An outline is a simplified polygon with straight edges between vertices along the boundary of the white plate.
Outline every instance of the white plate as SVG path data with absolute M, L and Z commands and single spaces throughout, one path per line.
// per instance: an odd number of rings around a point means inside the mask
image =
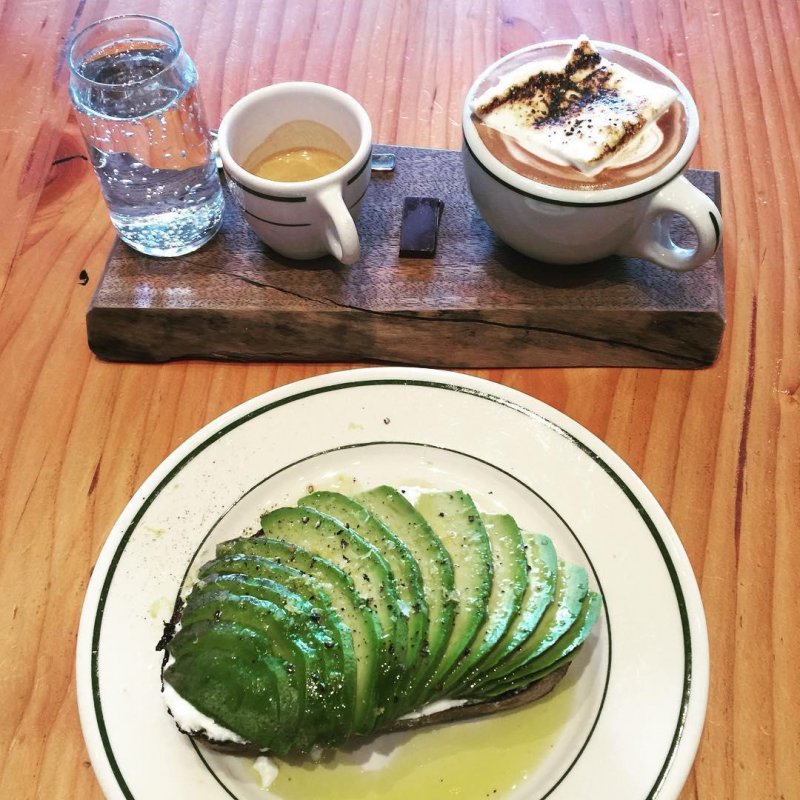
M 693 572 L 673 527 L 646 487 L 608 447 L 568 417 L 518 391 L 462 374 L 407 368 L 375 368 L 324 375 L 277 389 L 233 409 L 195 434 L 160 465 L 131 500 L 106 541 L 88 588 L 78 637 L 77 682 L 81 722 L 94 769 L 108 798 L 222 800 L 274 797 L 256 782 L 250 762 L 201 750 L 176 730 L 161 701 L 159 678 L 161 656 L 154 648 L 190 565 L 203 560 L 216 542 L 254 528 L 263 509 L 294 501 L 310 487 L 366 487 L 382 483 L 467 489 L 485 511 L 507 510 L 524 526 L 550 534 L 563 557 L 584 564 L 604 599 L 604 613 L 563 685 L 540 704 L 493 719 L 442 727 L 399 737 L 384 737 L 335 763 L 285 775 L 283 788 L 317 780 L 325 797 L 485 797 L 486 793 L 515 798 L 639 800 L 677 797 L 693 762 L 704 719 L 708 687 L 708 649 L 704 613 Z

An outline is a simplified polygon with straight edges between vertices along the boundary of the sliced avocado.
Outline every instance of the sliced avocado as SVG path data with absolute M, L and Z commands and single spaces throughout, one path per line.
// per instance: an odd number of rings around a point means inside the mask
M 181 621 L 192 620 L 197 613 L 196 608 L 210 603 L 214 611 L 243 626 L 264 632 L 276 644 L 269 631 L 280 625 L 284 628 L 284 635 L 316 653 L 317 658 L 309 664 L 303 689 L 305 715 L 312 721 L 307 730 L 315 733 L 307 745 L 341 743 L 354 728 L 356 685 L 356 663 L 351 631 L 340 619 L 323 592 L 314 592 L 314 601 L 264 576 L 253 577 L 241 574 L 205 574 L 204 584 L 199 584 L 189 596 Z M 235 592 L 240 605 L 237 609 L 229 603 L 222 606 L 214 596 L 221 590 Z M 272 615 L 271 605 L 278 606 L 279 615 Z M 292 670 L 300 669 L 302 665 L 292 664 Z
M 598 618 L 602 607 L 602 598 L 598 592 L 589 591 L 583 601 L 580 613 L 571 626 L 553 645 L 525 664 L 523 668 L 507 676 L 495 683 L 482 688 L 482 693 L 486 696 L 495 696 L 522 689 L 543 677 L 573 658 L 578 649 L 582 645 Z
M 397 688 L 408 668 L 405 662 L 408 618 L 400 607 L 392 571 L 383 557 L 375 548 L 353 531 L 343 527 L 334 519 L 311 509 L 281 508 L 262 517 L 262 527 L 266 536 L 294 544 L 330 561 L 350 577 L 360 598 L 377 613 L 384 635 L 380 643 L 379 679 L 376 688 L 376 706 L 379 717 L 397 693 Z
M 588 591 L 588 578 L 585 568 L 559 560 L 555 596 L 542 617 L 533 633 L 505 658 L 490 670 L 482 673 L 480 678 L 470 684 L 468 696 L 483 696 L 482 687 L 493 683 L 518 670 L 525 664 L 548 649 L 569 629 L 580 613 L 584 598 Z
M 327 594 L 333 607 L 351 632 L 355 658 L 356 680 L 354 733 L 365 734 L 373 731 L 376 714 L 376 682 L 378 677 L 381 652 L 378 644 L 383 634 L 376 613 L 360 599 L 350 578 L 327 560 L 314 555 L 308 551 L 284 542 L 264 537 L 234 539 L 217 547 L 218 559 L 208 565 L 206 569 L 215 573 L 241 572 L 271 578 L 300 592 L 300 587 L 293 588 L 298 576 L 312 581 L 317 588 L 314 595 L 321 591 Z M 308 596 L 313 603 L 314 596 Z
M 545 678 L 562 669 L 567 668 L 577 655 L 586 642 L 586 638 L 580 642 L 572 649 L 550 664 L 539 669 L 535 674 L 527 676 L 525 680 L 526 685 L 540 682 Z M 597 605 L 597 615 L 599 618 L 599 613 L 602 607 L 602 599 Z M 588 631 L 586 636 L 590 633 L 592 631 Z
M 299 499 L 297 506 L 312 508 L 335 519 L 358 534 L 382 553 L 393 573 L 400 603 L 408 616 L 408 634 L 407 663 L 411 666 L 416 665 L 423 642 L 427 638 L 428 620 L 428 610 L 423 590 L 422 579 L 419 566 L 408 547 L 391 529 L 386 526 L 357 501 L 340 493 L 327 491 L 318 491 Z
M 354 532 L 343 527 L 332 518 L 310 509 L 284 507 L 263 515 L 261 519 L 262 530 L 267 537 L 294 544 L 330 561 L 351 577 L 358 593 L 366 603 L 375 609 L 387 638 L 382 642 L 385 652 L 385 669 L 397 675 L 406 667 L 407 627 L 408 618 L 400 607 L 392 571 L 385 559 L 374 547 Z
M 183 608 L 178 632 L 161 640 L 169 655 L 162 676 L 186 701 L 250 743 L 237 752 L 269 751 L 278 755 L 341 743 L 352 734 L 368 735 L 378 730 L 393 730 L 401 715 L 439 697 L 465 698 L 467 705 L 440 719 L 460 719 L 507 708 L 552 689 L 586 639 L 601 610 L 600 595 L 588 590 L 588 577 L 583 567 L 559 561 L 550 539 L 521 530 L 508 514 L 480 514 L 470 496 L 461 490 L 422 493 L 414 507 L 401 492 L 384 485 L 352 498 L 333 492 L 315 492 L 300 499 L 298 507 L 278 509 L 262 516 L 263 533 L 218 544 L 216 558 L 200 568 L 199 577 Z M 240 745 L 220 743 L 235 751 Z
M 461 658 L 444 682 L 443 694 L 457 696 L 459 681 L 475 668 L 479 668 L 484 658 L 489 654 L 519 613 L 523 596 L 528 584 L 528 573 L 525 547 L 520 530 L 513 517 L 507 514 L 481 514 L 491 546 L 493 573 L 492 587 L 488 598 L 486 619 L 476 635 L 470 655 Z
M 264 636 L 232 623 L 202 621 L 181 629 L 169 643 L 168 650 L 173 659 L 164 670 L 163 679 L 187 702 L 220 725 L 260 748 L 279 755 L 289 752 L 294 745 L 294 738 L 286 732 L 296 730 L 297 711 L 294 694 L 282 662 L 272 654 L 269 643 Z
M 424 596 L 428 609 L 428 632 L 421 649 L 419 662 L 410 673 L 404 691 L 406 697 L 405 708 L 410 709 L 415 707 L 420 696 L 428 693 L 426 680 L 447 646 L 455 617 L 454 582 L 452 561 L 448 552 L 426 521 L 403 494 L 390 486 L 382 485 L 357 495 L 355 499 L 365 507 L 400 539 L 409 550 L 420 568 Z
M 278 606 L 270 601 L 234 593 L 240 590 L 238 582 L 227 580 L 226 585 L 214 584 L 194 588 L 181 614 L 181 625 L 187 627 L 199 622 L 229 622 L 267 636 L 273 654 L 283 661 L 290 681 L 297 691 L 300 719 L 313 712 L 316 708 L 308 703 L 310 693 L 308 687 L 312 673 L 321 671 L 321 661 L 314 645 L 289 634 L 288 615 Z
M 165 673 L 164 682 L 172 687 L 176 693 L 219 725 L 250 743 L 259 750 L 281 755 L 289 753 L 293 745 L 292 740 L 284 735 L 280 714 L 276 675 L 260 662 L 254 668 L 244 668 L 227 653 L 209 649 L 183 658 L 179 665 L 169 667 Z M 183 729 L 177 721 L 178 728 L 191 735 L 214 736 L 201 729 Z
M 487 617 L 487 602 L 492 587 L 493 571 L 491 546 L 481 517 L 471 497 L 463 491 L 456 490 L 448 492 L 423 493 L 415 505 L 447 550 L 453 565 L 455 587 L 453 592 L 456 603 L 455 620 L 447 647 L 431 675 L 429 683 L 432 691 L 438 693 L 450 671 L 462 656 L 469 655 L 476 635 Z
M 305 750 L 318 743 L 340 743 L 353 731 L 356 689 L 356 664 L 351 632 L 333 609 L 326 595 L 320 591 L 308 596 L 296 593 L 287 585 L 276 582 L 263 575 L 230 574 L 206 574 L 203 582 L 191 592 L 181 618 L 182 625 L 201 619 L 227 620 L 263 633 L 267 636 L 278 656 L 292 644 L 303 652 L 303 660 L 290 660 L 292 681 L 302 681 L 303 716 L 309 723 L 298 730 L 309 738 L 305 741 L 298 741 L 297 748 Z
M 458 688 L 459 693 L 472 683 L 477 682 L 499 662 L 515 651 L 532 634 L 554 597 L 558 567 L 558 556 L 552 541 L 548 536 L 524 530 L 520 530 L 527 563 L 527 582 L 522 599 L 519 612 L 495 646 L 479 665 L 466 675 Z
M 273 603 L 283 611 L 280 621 L 287 629 L 287 635 L 299 637 L 318 650 L 324 661 L 323 669 L 330 673 L 338 682 L 328 690 L 343 695 L 348 705 L 353 699 L 355 660 L 352 644 L 352 632 L 343 623 L 322 592 L 316 593 L 313 602 L 282 584 L 262 575 L 252 576 L 245 574 L 218 574 L 206 573 L 203 584 L 198 587 L 187 600 L 187 610 L 191 611 L 193 596 L 197 593 L 201 599 L 204 592 L 212 592 L 220 588 L 229 588 L 241 596 L 248 596 Z

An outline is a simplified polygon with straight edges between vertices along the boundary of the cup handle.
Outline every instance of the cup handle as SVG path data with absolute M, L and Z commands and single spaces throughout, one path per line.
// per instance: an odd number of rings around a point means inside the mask
M 319 203 L 327 218 L 325 223 L 324 233 L 329 250 L 334 257 L 345 265 L 350 265 L 356 262 L 360 256 L 360 248 L 358 234 L 355 223 L 351 214 L 345 203 L 339 188 L 334 186 L 324 190 L 317 197 Z
M 679 176 L 661 189 L 653 196 L 643 218 L 629 241 L 620 251 L 620 255 L 643 258 L 670 270 L 687 271 L 697 268 L 714 255 L 721 241 L 722 223 L 719 211 L 713 202 L 700 190 L 694 186 L 684 176 Z M 697 237 L 697 245 L 693 248 L 684 248 L 673 241 L 670 231 L 670 225 L 675 214 L 684 217 L 694 229 Z

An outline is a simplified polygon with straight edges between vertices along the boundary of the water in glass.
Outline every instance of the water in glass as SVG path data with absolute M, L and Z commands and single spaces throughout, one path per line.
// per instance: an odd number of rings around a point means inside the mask
M 114 225 L 122 239 L 140 251 L 153 255 L 174 256 L 194 251 L 217 232 L 222 219 L 223 197 L 198 92 L 196 70 L 173 29 L 158 19 L 132 16 L 98 22 L 77 37 L 71 51 L 71 95 L 89 152 Z M 124 21 L 127 34 L 119 37 Z M 106 25 L 105 35 L 96 27 Z

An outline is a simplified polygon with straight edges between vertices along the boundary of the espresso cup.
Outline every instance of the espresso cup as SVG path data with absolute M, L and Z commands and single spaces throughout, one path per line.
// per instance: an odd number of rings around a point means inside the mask
M 356 262 L 360 255 L 359 238 L 355 223 L 371 177 L 372 127 L 367 113 L 355 99 L 334 87 L 310 82 L 285 82 L 259 89 L 238 100 L 223 117 L 218 134 L 219 153 L 231 192 L 252 228 L 263 242 L 279 254 L 294 259 L 311 259 L 330 254 L 346 265 Z M 277 131 L 276 147 L 317 145 L 303 140 L 303 128 L 313 125 L 329 130 L 348 149 L 341 166 L 322 176 L 303 180 L 277 180 L 260 177 L 244 167 L 249 158 Z
M 498 237 L 519 252 L 543 262 L 555 264 L 580 264 L 613 255 L 639 257 L 671 270 L 684 271 L 694 269 L 712 257 L 720 243 L 722 224 L 720 214 L 713 202 L 683 176 L 700 134 L 697 107 L 683 83 L 667 69 L 647 56 L 621 46 L 593 41 L 600 54 L 645 78 L 674 87 L 681 105 L 681 127 L 678 139 L 655 171 L 642 175 L 632 171 L 628 179 L 621 169 L 612 184 L 594 188 L 555 184 L 551 178 L 524 170 L 481 126 L 472 112 L 473 101 L 494 85 L 498 79 L 528 63 L 538 61 L 563 62 L 573 43 L 566 40 L 539 44 L 516 51 L 487 68 L 470 87 L 463 109 L 463 160 L 468 185 L 479 212 Z M 684 218 L 696 233 L 696 246 L 683 247 L 672 239 L 671 224 L 676 215 Z

